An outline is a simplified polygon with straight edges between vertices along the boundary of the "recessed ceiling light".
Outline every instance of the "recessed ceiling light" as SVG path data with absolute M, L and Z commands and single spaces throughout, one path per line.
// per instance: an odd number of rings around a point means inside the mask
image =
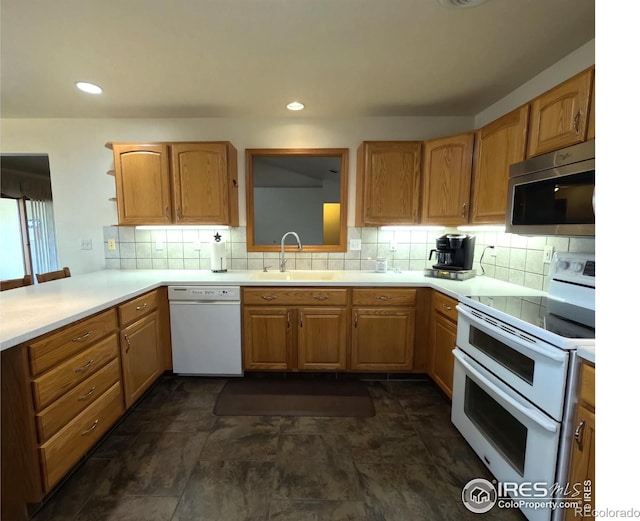
M 79 82 L 81 81 L 75 83 L 76 87 L 84 92 L 92 94 L 101 94 L 102 92 L 102 88 L 94 84 L 86 82 Z
M 482 4 L 487 0 L 438 0 L 441 5 L 445 7 L 454 8 L 464 8 L 473 7 Z
M 304 109 L 304 104 L 303 104 L 299 102 L 295 101 L 288 104 L 287 105 L 288 110 L 297 111 Z

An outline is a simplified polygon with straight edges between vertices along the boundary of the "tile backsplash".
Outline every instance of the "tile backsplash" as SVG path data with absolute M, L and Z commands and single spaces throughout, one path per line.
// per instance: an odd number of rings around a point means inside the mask
M 246 252 L 246 227 L 216 230 L 208 229 L 179 229 L 141 230 L 134 227 L 106 226 L 104 230 L 104 250 L 107 269 L 165 269 L 210 270 L 210 247 L 213 236 L 217 232 L 227 244 L 227 269 L 232 270 L 262 270 L 265 265 L 277 270 L 278 252 Z M 348 240 L 361 239 L 361 250 L 334 253 L 287 252 L 288 268 L 302 270 L 352 270 L 373 271 L 376 257 L 387 257 L 389 270 L 395 268 L 401 271 L 420 271 L 436 262 L 428 259 L 430 250 L 435 248 L 436 238 L 447 233 L 463 233 L 453 228 L 434 231 L 348 227 Z M 536 289 L 544 289 L 544 277 L 550 265 L 543 263 L 544 246 L 553 246 L 556 252 L 595 252 L 595 237 L 522 236 L 500 232 L 464 232 L 476 236 L 476 243 L 473 268 L 479 274 Z M 115 250 L 108 250 L 109 239 L 115 240 Z M 389 250 L 395 244 L 395 253 Z

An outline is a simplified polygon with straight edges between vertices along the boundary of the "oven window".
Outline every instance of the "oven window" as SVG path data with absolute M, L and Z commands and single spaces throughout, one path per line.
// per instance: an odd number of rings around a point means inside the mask
M 512 221 L 513 225 L 548 225 L 571 224 L 591 224 L 595 222 L 592 200 L 595 183 L 595 170 L 582 173 L 517 185 L 514 190 L 514 207 Z
M 522 477 L 524 474 L 525 459 L 527 436 L 527 427 L 521 423 L 491 397 L 477 384 L 467 376 L 466 376 L 464 409 L 465 414 L 483 434 L 486 440 L 492 444 Z
M 533 384 L 535 365 L 534 360 L 516 351 L 494 337 L 471 325 L 469 331 L 469 343 L 531 385 Z

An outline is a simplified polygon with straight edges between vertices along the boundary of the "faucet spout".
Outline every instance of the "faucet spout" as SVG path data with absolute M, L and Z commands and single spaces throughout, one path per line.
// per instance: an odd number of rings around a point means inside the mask
M 279 266 L 280 272 L 286 272 L 286 264 L 287 260 L 284 258 L 285 248 L 285 240 L 288 235 L 293 235 L 297 242 L 298 250 L 302 250 L 303 248 L 299 237 L 296 232 L 291 231 L 284 234 L 281 239 L 281 249 L 280 253 Z

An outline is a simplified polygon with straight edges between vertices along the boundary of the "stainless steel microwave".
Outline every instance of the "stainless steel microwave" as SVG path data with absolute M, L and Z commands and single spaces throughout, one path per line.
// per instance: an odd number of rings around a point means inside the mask
M 595 139 L 586 142 L 542 155 L 511 165 L 508 189 L 506 231 L 514 234 L 532 235 L 595 236 Z

